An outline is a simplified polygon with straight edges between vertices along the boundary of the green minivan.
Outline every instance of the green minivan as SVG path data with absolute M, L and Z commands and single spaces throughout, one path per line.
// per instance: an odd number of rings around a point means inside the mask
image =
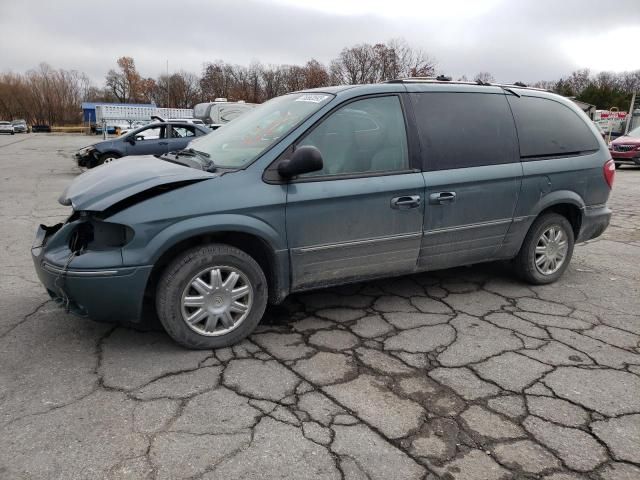
M 616 170 L 607 147 L 590 120 L 572 101 L 545 91 L 510 85 L 479 84 L 424 79 L 407 79 L 372 85 L 331 87 L 287 94 L 264 103 L 214 133 L 193 140 L 186 150 L 160 157 L 124 157 L 79 175 L 61 196 L 60 202 L 74 209 L 66 223 L 39 227 L 32 250 L 35 268 L 48 293 L 73 313 L 104 321 L 136 321 L 155 314 L 173 339 L 188 348 L 215 348 L 231 345 L 249 335 L 260 321 L 268 302 L 280 303 L 291 293 L 382 277 L 509 259 L 522 279 L 535 285 L 557 281 L 569 264 L 575 243 L 598 237 L 608 225 L 611 213 L 606 205 Z

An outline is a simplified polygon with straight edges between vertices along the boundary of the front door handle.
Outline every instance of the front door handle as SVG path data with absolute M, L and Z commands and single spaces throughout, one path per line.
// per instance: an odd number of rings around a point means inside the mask
M 391 208 L 405 210 L 403 209 L 408 209 L 415 208 L 419 207 L 421 202 L 421 198 L 418 194 L 413 196 L 406 196 L 396 197 L 391 200 Z
M 162 142 L 159 142 L 159 145 L 168 145 L 168 142 L 166 141 Z
M 456 192 L 436 192 L 438 193 L 433 193 L 429 195 L 429 204 L 442 204 L 451 203 L 455 202 L 456 198 Z

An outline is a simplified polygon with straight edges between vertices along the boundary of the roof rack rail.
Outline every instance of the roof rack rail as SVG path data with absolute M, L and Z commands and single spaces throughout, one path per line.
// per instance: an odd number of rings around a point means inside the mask
M 466 81 L 458 80 L 454 81 L 449 77 L 442 75 L 435 77 L 408 77 L 389 80 L 382 83 L 440 83 L 445 82 L 455 84 L 478 86 L 491 86 L 503 88 L 518 88 L 542 91 L 549 91 L 543 88 L 531 87 L 519 81 L 514 83 L 494 83 L 484 82 L 480 80 L 476 81 Z

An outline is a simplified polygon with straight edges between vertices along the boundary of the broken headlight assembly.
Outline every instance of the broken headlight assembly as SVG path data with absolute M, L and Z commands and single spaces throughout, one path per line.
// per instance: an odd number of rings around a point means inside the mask
M 134 233 L 133 229 L 125 225 L 107 222 L 92 216 L 87 212 L 79 212 L 71 217 L 77 217 L 80 221 L 69 237 L 69 248 L 74 254 L 79 255 L 86 251 L 97 251 L 110 250 L 123 247 L 132 240 Z
M 85 157 L 90 156 L 96 151 L 95 146 L 91 145 L 86 147 L 85 147 L 77 151 L 76 156 L 81 157 Z

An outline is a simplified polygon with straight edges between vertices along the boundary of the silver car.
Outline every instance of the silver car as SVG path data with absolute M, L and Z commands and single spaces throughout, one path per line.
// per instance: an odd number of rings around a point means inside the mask
M 8 133 L 14 136 L 15 132 L 13 125 L 10 122 L 6 121 L 0 121 L 0 133 Z
M 10 123 L 13 125 L 14 131 L 16 133 L 29 133 L 29 128 L 25 120 L 21 119 L 17 120 L 15 120 Z

